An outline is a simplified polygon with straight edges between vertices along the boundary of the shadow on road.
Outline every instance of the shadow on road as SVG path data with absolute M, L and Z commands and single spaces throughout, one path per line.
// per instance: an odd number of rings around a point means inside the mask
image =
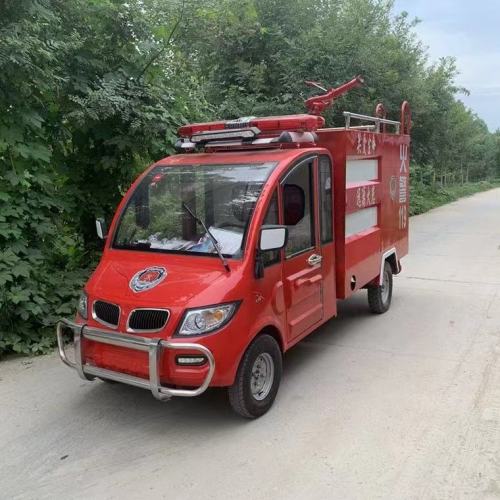
M 123 431 L 144 427 L 144 432 L 160 435 L 172 432 L 173 427 L 177 433 L 187 432 L 203 434 L 209 428 L 211 433 L 221 429 L 228 429 L 252 423 L 235 415 L 230 409 L 225 389 L 213 388 L 197 398 L 174 398 L 167 402 L 157 402 L 148 391 L 121 384 L 111 384 L 97 381 L 89 385 L 83 382 L 84 386 L 91 388 L 87 391 L 79 391 L 75 388 L 72 399 L 72 410 L 85 419 L 113 422 Z M 316 376 L 312 368 L 320 359 L 333 356 L 343 342 L 356 331 L 356 335 L 369 335 L 368 322 L 374 319 L 368 310 L 365 293 L 362 292 L 350 300 L 339 302 L 339 316 L 331 320 L 287 352 L 284 358 L 284 374 L 278 398 L 283 397 L 297 379 L 305 381 Z M 336 367 L 332 366 L 333 373 Z

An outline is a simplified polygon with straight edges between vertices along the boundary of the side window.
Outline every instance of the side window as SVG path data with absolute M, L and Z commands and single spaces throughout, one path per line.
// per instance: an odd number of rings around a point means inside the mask
M 293 255 L 304 251 L 311 248 L 315 245 L 314 230 L 314 214 L 312 164 L 312 159 L 296 166 L 287 176 L 282 183 L 283 193 L 283 205 L 284 223 L 288 228 L 288 242 L 285 250 L 287 258 Z
M 320 224 L 321 242 L 322 244 L 330 242 L 333 240 L 332 198 L 332 174 L 330 161 L 328 157 L 322 156 L 319 160 L 319 195 L 320 217 Z
M 277 194 L 276 189 L 270 203 L 268 207 L 267 213 L 264 220 L 263 225 L 275 225 L 279 224 L 278 202 L 277 198 Z M 262 254 L 263 263 L 265 267 L 276 263 L 280 261 L 280 250 L 275 250 L 271 251 L 267 251 Z

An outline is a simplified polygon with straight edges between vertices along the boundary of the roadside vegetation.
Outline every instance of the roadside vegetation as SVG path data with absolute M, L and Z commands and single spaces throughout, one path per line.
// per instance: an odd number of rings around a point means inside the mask
M 390 118 L 398 118 L 400 101 L 409 100 L 413 111 L 412 152 L 412 210 L 415 214 L 472 190 L 490 187 L 489 180 L 500 177 L 500 132 L 490 133 L 484 122 L 458 100 L 463 90 L 455 86 L 456 67 L 451 57 L 430 64 L 425 47 L 412 30 L 416 22 L 405 13 L 395 13 L 391 0 L 328 0 L 313 2 L 298 0 L 126 0 L 3 0 L 0 4 L 0 264 L 0 352 L 40 353 L 54 344 L 53 324 L 59 316 L 72 314 L 78 294 L 100 251 L 95 237 L 94 218 L 97 214 L 108 219 L 133 178 L 154 160 L 172 153 L 178 126 L 190 121 L 301 112 L 304 100 L 313 92 L 303 84 L 308 78 L 332 87 L 362 73 L 367 84 L 341 99 L 326 115 L 328 124 L 343 124 L 342 109 L 371 114 L 379 101 L 384 103 Z
M 500 181 L 496 180 L 483 180 L 485 181 L 471 182 L 462 184 L 452 185 L 444 187 L 438 185 L 430 186 L 423 185 L 416 183 L 410 185 L 410 215 L 416 215 L 424 213 L 439 206 L 447 204 L 460 198 L 472 195 L 479 192 L 495 188 L 500 186 Z

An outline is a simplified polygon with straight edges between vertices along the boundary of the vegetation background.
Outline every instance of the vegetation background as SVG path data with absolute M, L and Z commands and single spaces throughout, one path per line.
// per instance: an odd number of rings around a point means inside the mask
M 430 65 L 425 47 L 412 30 L 416 22 L 405 13 L 395 13 L 391 0 L 169 0 L 0 0 L 0 352 L 40 353 L 54 345 L 54 323 L 59 316 L 73 314 L 76 298 L 98 255 L 93 221 L 96 214 L 109 218 L 132 180 L 151 162 L 172 152 L 178 126 L 189 121 L 302 111 L 304 99 L 312 93 L 303 84 L 309 78 L 333 86 L 362 73 L 368 84 L 344 97 L 327 114 L 327 123 L 343 123 L 341 111 L 346 109 L 371 114 L 377 102 L 383 101 L 392 118 L 397 118 L 400 101 L 408 99 L 413 109 L 412 158 L 412 210 L 414 214 L 457 195 L 488 187 L 488 181 L 500 176 L 500 132 L 490 133 L 484 122 L 456 99 L 463 90 L 455 86 L 456 67 L 451 57 Z

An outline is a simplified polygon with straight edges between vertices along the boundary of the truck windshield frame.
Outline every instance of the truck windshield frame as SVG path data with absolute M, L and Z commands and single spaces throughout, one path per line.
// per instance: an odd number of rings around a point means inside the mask
M 264 162 L 173 165 L 155 165 L 135 188 L 120 214 L 114 232 L 111 245 L 112 249 L 217 257 L 238 259 L 243 257 L 248 232 L 256 206 L 265 184 L 279 162 Z M 210 231 L 212 238 L 183 207 L 184 203 L 195 210 L 197 215 Z M 215 248 L 214 241 L 218 242 L 219 249 Z

